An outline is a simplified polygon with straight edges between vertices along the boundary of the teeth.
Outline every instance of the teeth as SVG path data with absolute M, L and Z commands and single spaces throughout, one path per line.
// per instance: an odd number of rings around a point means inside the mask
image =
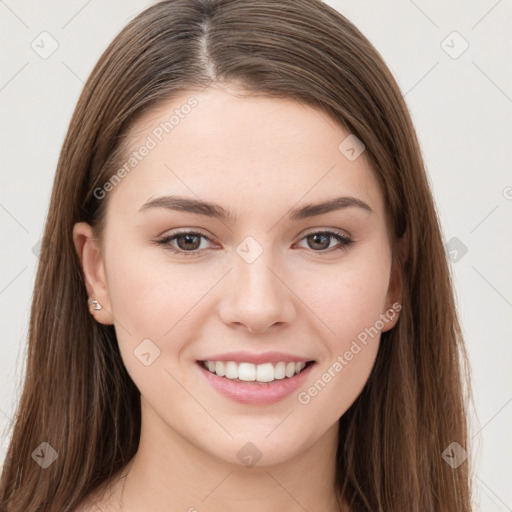
M 289 378 L 292 377 L 295 373 L 296 368 L 295 363 L 291 362 L 286 365 L 285 375 Z
M 286 364 L 283 362 L 278 362 L 274 368 L 274 378 L 277 379 L 284 379 L 286 375 L 285 372 L 286 368 Z
M 211 370 L 213 374 L 215 372 L 217 375 L 222 377 L 226 375 L 226 370 L 224 362 L 213 362 L 213 364 L 215 367 L 213 371 Z
M 256 367 L 256 380 L 260 382 L 270 382 L 274 380 L 274 366 L 270 363 L 264 363 L 266 364 L 261 364 Z
M 238 378 L 239 373 L 238 370 L 238 365 L 234 362 L 230 362 L 232 361 L 226 363 L 226 372 L 225 376 L 230 379 L 234 379 Z
M 299 373 L 305 368 L 306 362 L 279 362 L 275 364 L 267 363 L 257 365 L 245 362 L 239 363 L 231 361 L 227 362 L 217 361 L 207 361 L 202 364 L 211 372 L 223 377 L 244 381 L 251 382 L 255 381 L 264 383 L 284 379 L 285 377 L 290 378 Z
M 245 381 L 256 381 L 256 365 L 249 363 L 240 363 L 238 367 L 238 379 Z

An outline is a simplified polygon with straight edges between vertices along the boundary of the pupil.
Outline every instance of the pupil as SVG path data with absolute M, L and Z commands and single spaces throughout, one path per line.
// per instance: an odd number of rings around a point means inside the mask
M 188 244 L 192 243 L 191 239 L 197 239 L 199 238 L 195 235 L 182 235 L 181 238 L 186 240 L 185 245 L 190 245 Z M 194 247 L 187 247 L 185 248 L 192 249 L 197 249 L 197 243 L 196 243 Z
M 318 242 L 318 240 L 314 240 L 317 239 L 320 237 L 324 239 L 324 243 L 327 240 L 327 248 L 329 244 L 329 237 L 325 234 L 315 234 L 310 236 L 314 239 L 313 245 L 320 243 L 320 247 L 317 246 L 316 248 L 324 249 L 326 247 L 322 247 L 322 242 Z M 314 248 L 316 247 L 311 247 Z

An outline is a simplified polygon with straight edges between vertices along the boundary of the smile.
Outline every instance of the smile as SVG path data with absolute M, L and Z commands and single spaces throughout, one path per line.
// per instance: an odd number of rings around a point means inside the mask
M 275 363 L 270 363 L 256 364 L 247 362 L 223 361 L 202 361 L 204 368 L 220 377 L 225 377 L 232 380 L 242 382 L 250 382 L 267 383 L 283 379 L 292 378 L 306 368 L 307 362 L 286 362 L 282 361 Z
M 212 354 L 201 360 L 196 360 L 196 367 L 213 389 L 222 396 L 236 402 L 249 405 L 269 405 L 279 402 L 298 390 L 305 382 L 316 361 L 280 352 L 267 352 L 263 354 L 254 354 L 243 351 L 220 354 Z

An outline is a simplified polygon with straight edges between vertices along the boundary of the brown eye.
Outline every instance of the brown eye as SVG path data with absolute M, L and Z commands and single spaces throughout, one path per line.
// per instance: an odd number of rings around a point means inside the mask
M 163 246 L 172 252 L 185 256 L 200 256 L 204 251 L 205 247 L 201 248 L 201 241 L 205 240 L 211 244 L 212 240 L 204 234 L 197 232 L 183 232 L 167 235 L 156 242 Z M 307 235 L 302 239 L 307 241 L 308 248 L 317 253 L 321 254 L 347 250 L 353 242 L 349 237 L 330 231 L 318 231 Z M 332 239 L 337 240 L 339 244 L 330 247 Z
M 203 251 L 201 249 L 201 244 L 202 240 L 206 240 L 207 242 L 211 242 L 210 238 L 203 234 L 198 232 L 182 232 L 164 236 L 164 237 L 156 242 L 172 252 L 185 256 L 199 256 Z
M 330 242 L 331 237 L 324 233 L 316 233 L 307 236 L 307 238 L 310 248 L 318 250 L 324 250 L 329 248 Z
M 201 237 L 194 234 L 180 234 L 182 235 L 175 236 L 176 244 L 178 248 L 186 251 L 189 250 L 196 250 L 200 247 L 201 241 Z
M 307 241 L 307 246 L 315 252 L 323 253 L 324 252 L 328 253 L 339 250 L 347 250 L 348 248 L 353 242 L 350 238 L 335 232 L 327 231 L 318 231 L 307 235 L 302 239 Z M 338 247 L 335 245 L 330 247 L 332 239 L 337 240 L 338 242 Z

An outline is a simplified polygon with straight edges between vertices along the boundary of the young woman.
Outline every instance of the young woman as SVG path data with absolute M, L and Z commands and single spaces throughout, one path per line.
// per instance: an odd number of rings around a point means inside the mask
M 466 360 L 439 223 L 411 119 L 397 85 L 376 50 L 360 32 L 338 12 L 316 0 L 168 0 L 153 5 L 136 18 L 117 36 L 91 73 L 75 110 L 59 161 L 43 241 L 32 308 L 26 380 L 1 478 L 1 511 L 272 511 L 471 511 L 466 424 Z

